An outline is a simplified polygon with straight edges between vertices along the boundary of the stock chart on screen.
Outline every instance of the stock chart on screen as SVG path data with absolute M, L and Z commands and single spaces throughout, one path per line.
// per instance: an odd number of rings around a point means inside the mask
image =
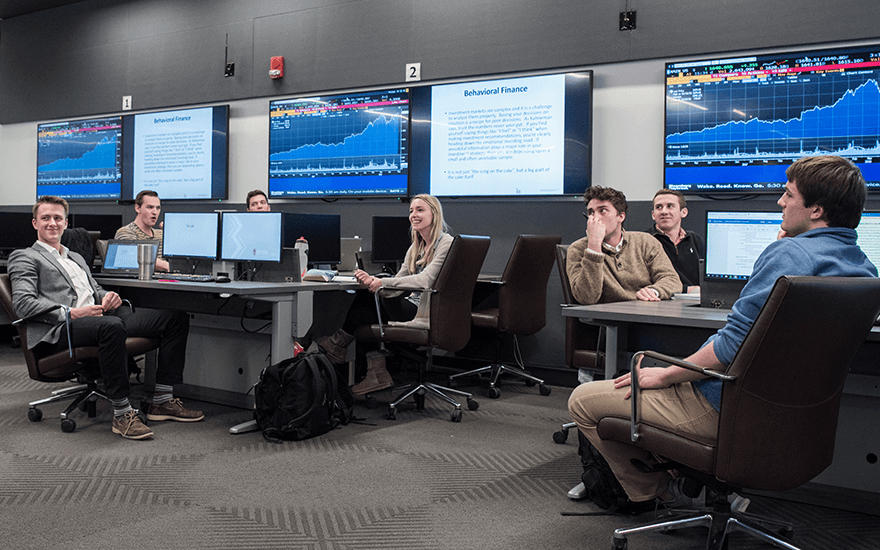
M 38 124 L 37 157 L 37 196 L 54 195 L 70 199 L 119 199 L 121 194 L 122 160 L 121 144 L 122 138 L 122 121 L 120 116 L 94 119 Z
M 409 93 L 407 89 L 395 89 L 319 97 L 277 100 L 270 102 L 269 157 L 269 196 L 318 196 L 405 195 L 407 190 L 409 115 Z
M 741 193 L 780 192 L 786 181 L 785 170 L 796 158 L 809 155 L 832 154 L 847 157 L 860 167 L 870 188 L 880 188 L 880 57 L 880 45 L 853 48 L 794 52 L 666 64 L 665 187 L 683 192 L 700 193 L 736 192 Z

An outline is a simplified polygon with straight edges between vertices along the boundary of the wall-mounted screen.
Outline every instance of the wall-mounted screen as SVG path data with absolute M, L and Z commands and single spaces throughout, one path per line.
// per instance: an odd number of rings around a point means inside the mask
M 418 87 L 412 90 L 412 132 L 410 194 L 429 193 L 438 196 L 462 197 L 469 196 L 555 196 L 583 194 L 591 181 L 592 97 L 593 77 L 591 69 L 561 73 L 510 77 Z
M 269 106 L 269 197 L 291 197 L 404 196 L 407 192 L 409 141 L 409 91 L 405 88 L 316 97 L 273 100 Z
M 48 195 L 63 197 L 68 201 L 81 200 L 117 200 L 121 198 L 122 176 L 122 147 L 123 139 L 122 116 L 107 117 L 39 124 L 37 128 L 37 198 Z
M 282 212 L 223 212 L 221 224 L 221 260 L 281 262 L 282 224 Z
M 229 110 L 228 105 L 126 115 L 123 120 L 124 132 L 124 159 L 126 167 L 123 173 L 123 199 L 132 200 L 142 190 L 152 190 L 157 192 L 161 200 L 223 200 L 227 199 L 228 177 L 228 130 Z
M 167 212 L 164 215 L 163 238 L 163 256 L 167 258 L 176 257 L 198 259 L 218 259 L 218 246 L 219 212 L 202 213 Z
M 705 280 L 732 280 L 747 281 L 751 275 L 755 261 L 763 250 L 776 239 L 781 228 L 782 216 L 781 212 L 741 211 L 707 211 L 706 216 L 706 243 Z
M 785 170 L 795 159 L 806 155 L 835 154 L 849 158 L 860 167 L 870 189 L 880 187 L 880 46 L 778 53 L 666 63 L 665 188 L 696 194 L 781 192 L 786 181 Z
M 291 213 L 285 212 L 283 216 L 282 240 L 284 248 L 294 248 L 298 237 L 304 237 L 309 244 L 308 259 L 308 264 L 338 264 L 341 259 L 340 233 L 341 235 L 341 216 L 336 214 L 313 214 Z
M 856 229 L 858 237 L 857 242 L 862 251 L 867 255 L 869 260 L 876 266 L 880 266 L 880 212 L 874 211 L 872 212 L 863 212 L 861 216 L 860 222 Z
M 375 263 L 395 263 L 403 261 L 406 253 L 412 243 L 410 230 L 411 226 L 408 216 L 372 216 L 371 262 Z

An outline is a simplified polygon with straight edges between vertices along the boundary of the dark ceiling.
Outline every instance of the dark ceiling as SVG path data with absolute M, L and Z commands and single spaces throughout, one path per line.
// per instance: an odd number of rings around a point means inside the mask
M 64 5 L 73 4 L 83 0 L 0 0 L 0 19 L 6 19 Z

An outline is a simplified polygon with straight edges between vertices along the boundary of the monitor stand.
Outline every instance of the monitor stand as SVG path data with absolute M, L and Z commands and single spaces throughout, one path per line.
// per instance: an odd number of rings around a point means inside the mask
M 221 260 L 219 261 L 214 261 L 212 268 L 212 276 L 217 277 L 222 275 L 227 277 L 233 281 L 237 281 L 236 262 Z

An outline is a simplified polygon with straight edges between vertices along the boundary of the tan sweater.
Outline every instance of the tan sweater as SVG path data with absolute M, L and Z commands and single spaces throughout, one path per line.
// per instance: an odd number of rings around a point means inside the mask
M 645 287 L 655 289 L 661 299 L 668 299 L 682 288 L 680 280 L 661 244 L 650 234 L 639 232 L 624 232 L 619 252 L 614 252 L 603 246 L 603 255 L 596 254 L 588 250 L 588 238 L 584 237 L 571 244 L 567 252 L 566 266 L 572 289 L 573 297 L 580 303 L 586 305 L 635 300 L 637 291 Z

